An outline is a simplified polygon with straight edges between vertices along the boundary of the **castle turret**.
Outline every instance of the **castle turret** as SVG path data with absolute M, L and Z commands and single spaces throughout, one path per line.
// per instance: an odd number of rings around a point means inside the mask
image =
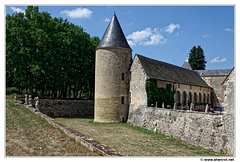
M 129 102 L 129 82 L 130 68 L 132 60 L 132 50 L 129 45 L 125 37 L 117 18 L 115 14 L 114 14 L 100 42 L 96 49 L 95 75 L 95 90 L 94 113 L 94 122 L 105 122 L 107 123 L 122 122 L 126 121 L 127 117 Z
M 192 68 L 187 58 L 186 60 L 182 66 L 182 67 L 187 69 L 192 70 Z

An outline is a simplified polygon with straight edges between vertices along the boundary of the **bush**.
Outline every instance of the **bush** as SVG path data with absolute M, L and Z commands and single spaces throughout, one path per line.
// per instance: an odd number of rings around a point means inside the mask
M 173 89 L 171 84 L 167 84 L 166 87 L 167 88 L 158 88 L 157 85 L 157 80 L 153 79 L 147 79 L 146 81 L 146 85 L 147 101 L 147 105 L 150 106 L 155 103 L 158 102 L 160 104 L 164 102 L 165 105 L 173 105 L 174 103 L 174 98 L 175 90 Z
M 15 93 L 19 92 L 17 91 L 19 90 L 15 87 L 7 87 L 6 92 L 7 95 Z

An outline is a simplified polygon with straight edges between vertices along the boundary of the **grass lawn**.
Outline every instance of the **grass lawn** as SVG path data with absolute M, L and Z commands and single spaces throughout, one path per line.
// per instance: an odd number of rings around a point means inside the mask
M 46 121 L 46 120 L 32 112 L 24 106 L 15 106 L 12 101 L 7 99 L 6 102 L 6 156 L 98 156 L 98 154 L 92 152 L 78 143 L 72 138 L 71 138 L 59 129 L 55 128 Z
M 83 118 L 54 118 L 57 120 L 71 128 L 72 128 L 81 132 L 87 136 L 103 144 L 107 145 L 112 148 L 126 156 L 186 156 L 224 156 L 224 155 L 201 147 L 197 147 L 183 141 L 158 133 L 154 133 L 153 131 L 149 131 L 138 127 L 134 127 L 127 123 L 114 123 L 110 124 L 102 123 L 94 123 L 93 118 L 89 117 Z

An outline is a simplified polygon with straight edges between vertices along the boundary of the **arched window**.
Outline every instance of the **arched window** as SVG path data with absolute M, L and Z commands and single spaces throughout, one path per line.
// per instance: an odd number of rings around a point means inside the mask
M 177 91 L 175 97 L 175 103 L 178 103 L 176 104 L 181 103 L 181 95 L 179 91 Z
M 207 103 L 210 104 L 210 101 L 209 103 L 210 99 L 209 94 L 207 94 Z
M 184 91 L 182 95 L 182 105 L 186 105 L 187 104 L 186 101 L 186 92 Z
M 203 103 L 206 103 L 206 94 L 204 92 L 203 97 Z
M 202 96 L 200 92 L 199 95 L 199 104 L 202 103 Z
M 189 94 L 189 98 L 188 99 L 189 103 L 192 103 L 192 95 L 190 91 Z
M 195 91 L 194 96 L 194 100 L 193 101 L 195 105 L 197 102 L 197 95 Z

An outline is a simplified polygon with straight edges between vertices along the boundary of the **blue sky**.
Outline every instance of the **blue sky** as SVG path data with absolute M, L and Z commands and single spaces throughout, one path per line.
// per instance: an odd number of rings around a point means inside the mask
M 234 6 L 149 6 L 85 6 L 49 6 L 39 5 L 40 12 L 45 11 L 50 13 L 52 17 L 62 17 L 67 19 L 71 22 L 84 28 L 86 32 L 93 36 L 97 36 L 101 39 L 114 12 L 115 11 L 125 35 L 133 51 L 133 57 L 136 53 L 148 57 L 176 65 L 181 66 L 187 58 L 191 47 L 200 45 L 203 49 L 205 53 L 207 62 L 206 69 L 231 69 L 234 65 Z M 24 12 L 27 6 L 22 6 L 6 5 L 6 13 L 11 14 L 15 12 Z

